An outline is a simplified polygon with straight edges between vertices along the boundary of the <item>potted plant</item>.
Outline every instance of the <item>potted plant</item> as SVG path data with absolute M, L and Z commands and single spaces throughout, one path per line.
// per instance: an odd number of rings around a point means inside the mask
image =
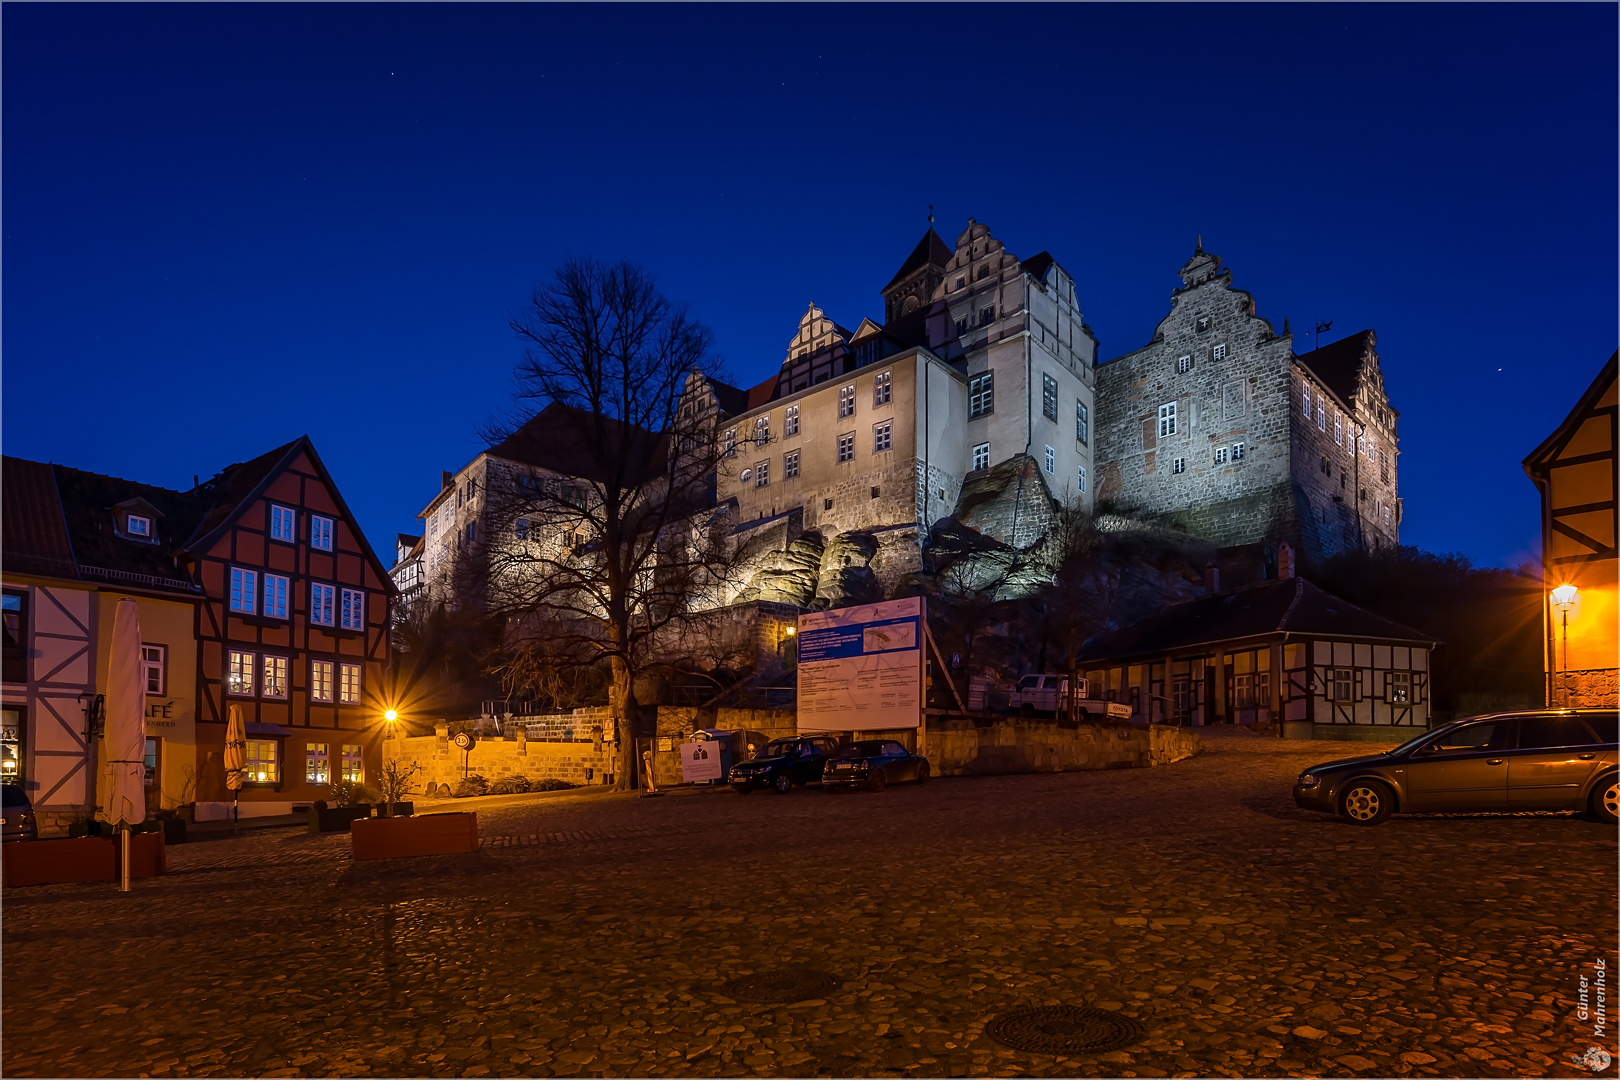
M 360 801 L 366 792 L 362 785 L 351 781 L 335 780 L 328 787 L 328 793 L 335 806 L 329 806 L 327 800 L 316 800 L 308 811 L 310 832 L 348 832 L 353 821 L 371 816 L 371 803 Z
M 403 801 L 403 796 L 409 794 L 411 778 L 421 769 L 415 762 L 407 765 L 395 759 L 384 763 L 378 782 L 381 792 L 385 817 L 412 816 L 414 809 L 413 803 Z

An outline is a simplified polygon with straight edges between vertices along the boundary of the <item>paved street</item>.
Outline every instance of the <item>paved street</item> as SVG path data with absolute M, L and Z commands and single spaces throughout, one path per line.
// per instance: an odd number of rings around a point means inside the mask
M 1616 940 L 1616 831 L 1565 814 L 1398 819 L 1369 830 L 1293 809 L 1287 788 L 1301 767 L 1360 749 L 1346 744 L 1289 744 L 1226 733 L 1196 759 L 1153 770 L 941 780 L 873 795 L 677 793 L 661 799 L 566 793 L 459 801 L 479 811 L 484 850 L 473 856 L 351 865 L 347 836 L 311 837 L 288 829 L 172 849 L 170 876 L 138 883 L 127 897 L 104 885 L 8 890 L 3 909 L 4 1071 L 7 1075 L 614 1075 L 1593 1076 L 1570 1060 L 1593 1042 L 1574 1012 L 1578 976 L 1606 957 L 1612 1001 Z M 1070 1059 L 1006 1050 L 983 1033 L 987 1022 L 1011 1007 L 1082 1004 L 1135 1017 L 1147 1035 L 1129 1049 Z M 796 964 L 831 973 L 842 985 L 793 1006 L 752 1005 L 719 994 L 727 979 Z

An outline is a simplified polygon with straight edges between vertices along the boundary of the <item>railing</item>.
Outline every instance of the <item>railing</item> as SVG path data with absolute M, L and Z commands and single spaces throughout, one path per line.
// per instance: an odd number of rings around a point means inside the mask
M 202 593 L 201 587 L 190 581 L 166 578 L 153 575 L 85 565 L 81 565 L 79 569 L 81 573 L 107 578 L 113 580 L 196 593 Z

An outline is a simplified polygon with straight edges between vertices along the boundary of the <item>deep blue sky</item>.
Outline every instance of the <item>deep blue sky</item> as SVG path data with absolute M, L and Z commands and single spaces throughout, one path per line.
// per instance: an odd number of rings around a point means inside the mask
M 712 7 L 9 5 L 3 6 L 4 452 L 175 486 L 308 432 L 380 551 L 478 448 L 477 426 L 507 404 L 518 349 L 506 320 L 568 254 L 637 260 L 712 327 L 735 379 L 750 384 L 774 371 L 807 301 L 854 327 L 935 213 L 948 242 L 974 215 L 1020 256 L 1048 248 L 1075 275 L 1084 312 L 1109 359 L 1147 342 L 1199 232 L 1273 321 L 1333 319 L 1330 338 L 1374 326 L 1401 429 L 1404 541 L 1504 565 L 1530 557 L 1538 535 L 1536 494 L 1517 463 L 1557 423 L 1617 344 L 1617 8 L 1613 5 Z

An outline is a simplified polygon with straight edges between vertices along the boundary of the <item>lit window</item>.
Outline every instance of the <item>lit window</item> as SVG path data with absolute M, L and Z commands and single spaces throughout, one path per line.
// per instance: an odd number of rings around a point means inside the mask
M 837 439 L 837 462 L 842 463 L 852 461 L 854 457 L 854 432 L 839 435 Z
M 888 451 L 892 448 L 892 421 L 885 421 L 879 424 L 874 425 L 873 432 L 873 453 Z
M 1077 401 L 1077 424 L 1076 429 L 1078 442 L 1083 445 L 1087 445 L 1089 440 L 1089 410 L 1083 402 Z
M 346 783 L 364 783 L 364 776 L 362 747 L 358 745 L 344 744 L 342 751 L 342 778 Z
M 885 405 L 891 401 L 892 393 L 892 373 L 884 372 L 874 377 L 874 407 Z
M 783 453 L 783 479 L 796 478 L 799 474 L 799 450 Z
M 149 517 L 131 514 L 126 517 L 126 530 L 130 535 L 146 539 L 151 537 L 151 521 Z
M 329 551 L 333 549 L 333 519 L 319 515 L 312 515 L 310 529 L 310 544 L 312 548 Z
M 142 679 L 147 694 L 160 695 L 165 694 L 166 676 L 166 645 L 148 645 L 143 643 L 141 647 L 141 659 Z
M 855 388 L 852 384 L 840 388 L 839 395 L 838 416 L 840 419 L 855 415 Z
M 330 780 L 330 770 L 328 744 L 322 743 L 306 743 L 306 760 L 305 783 L 310 784 L 328 784 Z
M 288 577 L 266 573 L 264 580 L 263 614 L 268 617 L 283 619 L 287 618 L 287 604 L 289 585 Z
M 1389 672 L 1389 684 L 1388 699 L 1390 703 L 1411 703 L 1411 673 L 1402 671 Z
M 1054 422 L 1057 418 L 1057 382 L 1050 375 L 1042 374 L 1042 399 L 1043 415 Z
M 1172 465 L 1172 474 L 1183 474 L 1185 471 L 1185 457 L 1174 457 Z
M 969 381 L 969 418 L 972 419 L 993 414 L 994 404 L 993 372 L 986 372 L 972 377 Z
M 340 702 L 347 704 L 358 704 L 361 700 L 361 665 L 345 663 L 340 666 Z
M 1046 445 L 1045 450 L 1044 459 L 1045 471 L 1049 474 L 1055 474 L 1055 452 L 1054 448 Z
M 256 593 L 258 576 L 255 571 L 234 567 L 231 571 L 231 585 L 230 610 L 246 614 L 254 614 L 256 610 Z
M 759 462 L 754 466 L 753 475 L 754 487 L 761 488 L 768 486 L 769 480 L 769 460 Z
M 1231 448 L 1231 458 L 1233 462 L 1242 461 L 1245 455 L 1245 443 L 1236 443 Z
M 263 661 L 263 696 L 271 698 L 286 698 L 288 686 L 288 658 L 278 656 L 264 656 Z
M 1216 361 L 1224 360 L 1226 356 L 1226 343 L 1218 343 L 1213 346 L 1211 351 L 1212 359 Z
M 990 467 L 990 444 L 986 442 L 975 445 L 972 449 L 972 470 L 980 470 Z
M 1085 466 L 1081 465 L 1078 469 L 1078 479 L 1079 491 L 1083 493 L 1087 491 L 1087 472 Z
M 255 674 L 255 658 L 253 653 L 232 650 L 228 655 L 228 692 L 234 695 L 249 696 L 254 694 Z
M 769 444 L 770 438 L 770 427 L 769 414 L 756 417 L 754 428 L 754 441 L 756 446 Z
M 1172 402 L 1161 405 L 1158 409 L 1158 422 L 1157 431 L 1159 439 L 1175 435 L 1177 430 L 1177 404 Z
M 272 784 L 279 783 L 280 774 L 277 750 L 279 744 L 274 740 L 249 739 L 246 743 L 244 770 L 244 778 L 247 782 Z
M 333 701 L 334 681 L 334 662 L 326 660 L 313 660 L 311 667 L 311 697 L 313 701 L 329 703 Z
M 365 626 L 365 596 L 362 590 L 342 589 L 341 596 L 340 627 L 349 630 L 363 630 Z
M 296 538 L 296 512 L 292 509 L 276 505 L 271 505 L 271 539 L 292 543 Z
M 1219 465 L 1227 463 L 1229 456 L 1229 451 L 1227 447 L 1219 447 L 1214 450 L 1214 464 Z
M 1193 363 L 1191 355 L 1185 355 L 1178 358 L 1177 363 L 1177 374 L 1188 374 L 1193 368 Z
M 334 618 L 334 586 L 317 583 L 311 583 L 311 606 L 309 618 L 310 622 L 315 625 L 332 626 Z
M 786 407 L 785 412 L 784 436 L 795 436 L 799 434 L 799 405 L 795 404 Z

